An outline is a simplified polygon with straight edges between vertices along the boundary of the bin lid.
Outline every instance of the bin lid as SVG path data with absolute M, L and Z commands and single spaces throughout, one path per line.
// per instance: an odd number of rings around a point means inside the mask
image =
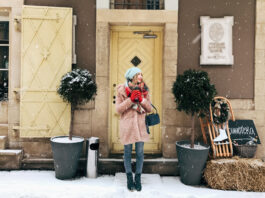
M 99 138 L 97 137 L 91 137 L 86 140 L 89 141 L 89 143 L 95 143 L 99 142 Z

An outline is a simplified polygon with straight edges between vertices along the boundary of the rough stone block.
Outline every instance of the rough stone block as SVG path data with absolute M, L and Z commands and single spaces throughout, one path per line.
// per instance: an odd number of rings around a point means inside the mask
M 90 123 L 91 121 L 91 111 L 87 110 L 83 109 L 85 110 L 75 110 L 74 114 L 74 118 L 73 123 L 76 124 Z
M 96 75 L 99 76 L 108 76 L 108 69 L 106 69 L 106 67 L 109 63 L 109 54 L 108 56 L 109 51 L 105 49 L 109 49 L 109 39 L 108 34 L 109 36 L 109 30 L 108 23 L 97 23 L 97 28 L 96 51 L 96 65 L 97 63 L 96 71 Z
M 265 24 L 264 23 L 262 24 L 256 24 L 256 34 L 265 34 Z
M 255 51 L 255 63 L 258 64 L 264 64 L 265 62 L 265 50 L 261 50 L 257 49 Z
M 261 96 L 255 96 L 255 110 L 265 110 L 265 104 L 264 106 L 265 96 L 263 95 Z
M 108 157 L 109 155 L 110 148 L 107 142 L 102 142 L 100 138 L 99 154 L 99 157 Z
M 166 23 L 165 26 L 165 31 L 169 31 L 178 32 L 178 23 L 176 22 L 174 23 Z
M 165 31 L 164 42 L 164 46 L 173 47 L 177 47 L 178 41 L 178 35 L 177 30 L 168 30 L 166 27 Z
M 176 144 L 174 143 L 163 143 L 162 147 L 162 151 L 163 157 L 168 158 L 175 158 L 177 157 L 176 148 Z
M 258 23 L 260 24 L 256 24 L 256 34 L 262 34 L 262 24 Z
M 6 136 L 0 136 L 0 150 L 2 150 L 6 148 L 6 143 L 7 139 Z
M 254 104 L 254 100 L 252 99 L 230 99 L 231 105 L 233 110 L 254 110 L 255 105 Z
M 261 79 L 262 80 L 255 80 L 255 97 L 259 96 L 263 96 L 265 95 L 265 91 L 264 86 L 265 88 L 265 80 Z
M 177 51 L 178 53 L 177 49 L 178 50 L 177 46 L 165 46 L 164 51 L 164 59 L 167 59 L 172 60 L 177 59 Z
M 76 107 L 80 110 L 90 110 L 95 109 L 95 100 L 92 100 L 87 103 L 83 105 L 79 105 Z
M 4 127 L 0 126 L 0 135 L 3 136 L 7 136 L 8 134 L 8 127 Z
M 255 66 L 255 79 L 258 80 L 264 80 L 265 78 L 265 64 L 256 63 Z
M 264 8 L 265 10 L 264 2 L 262 3 L 258 3 L 257 1 L 257 3 L 256 7 L 257 5 L 256 19 L 256 23 L 260 24 L 261 23 L 265 23 L 265 19 Z
M 166 77 L 163 82 L 163 90 L 165 93 L 172 94 L 173 96 L 172 90 L 171 92 L 173 85 L 174 81 L 176 80 L 176 76 L 172 76 L 174 77 Z
M 152 10 L 152 12 L 147 12 L 144 10 L 134 10 L 110 9 L 112 10 L 104 9 L 100 9 L 98 10 L 97 11 L 97 22 L 108 22 L 121 24 L 122 23 L 126 23 L 130 22 L 135 24 L 144 23 L 146 26 L 146 23 L 152 25 L 150 24 L 167 23 L 165 22 L 172 23 L 177 23 L 178 17 L 178 12 L 173 10 Z
M 256 36 L 256 49 L 264 50 L 265 48 L 265 35 L 263 34 L 259 34 L 257 35 Z
M 167 79 L 168 76 L 175 77 L 177 76 L 177 58 L 173 59 L 164 59 L 164 64 L 163 62 L 164 68 L 164 75 Z
M 7 170 L 20 169 L 21 165 L 21 161 L 23 156 L 23 151 L 21 150 L 0 150 L 0 169 L 3 170 Z
M 88 123 L 82 123 L 74 124 L 74 135 L 79 136 L 86 138 L 91 137 L 92 133 L 91 130 L 92 132 L 92 121 Z
M 261 110 L 263 111 L 258 111 L 242 110 L 234 110 L 235 118 L 238 119 L 252 119 L 254 122 L 256 127 L 261 127 L 259 126 L 263 127 L 264 125 L 265 115 L 265 111 Z
M 163 108 L 166 109 L 172 109 L 176 110 L 176 105 L 174 97 L 172 93 L 168 92 L 164 92 L 163 97 L 164 95 L 163 100 Z
M 52 158 L 52 150 L 51 146 L 50 141 L 49 139 L 45 140 L 41 141 L 43 142 L 31 142 L 33 141 L 25 142 L 21 142 L 21 146 L 23 149 L 25 154 L 24 154 L 26 158 Z
M 170 125 L 182 127 L 190 127 L 191 123 L 191 117 L 184 113 L 185 112 L 180 112 L 176 110 L 169 109 L 165 109 L 163 113 L 163 124 L 166 125 Z
M 10 124 L 19 123 L 20 121 L 20 116 L 19 118 L 20 114 L 19 115 L 20 110 L 18 104 L 16 107 L 10 107 L 8 110 L 8 123 Z
M 96 124 L 92 125 L 94 126 L 92 130 L 92 136 L 97 137 L 101 140 L 99 141 L 102 142 L 107 143 L 108 141 L 108 127 L 103 125 L 99 125 L 101 124 L 99 122 L 96 126 Z
M 100 100 L 96 100 L 95 103 L 95 110 L 92 111 L 92 136 L 94 132 L 94 131 L 98 131 L 98 128 L 103 126 L 104 127 L 106 128 L 108 125 L 108 121 L 109 97 L 109 93 L 107 90 L 109 89 L 108 78 L 102 77 L 97 77 L 97 81 L 98 87 L 97 97 L 101 99 Z
M 163 143 L 174 143 L 179 140 L 188 139 L 190 138 L 191 130 L 191 128 L 180 127 L 172 126 L 166 126 L 164 132 L 162 139 L 163 137 Z
M 0 102 L 0 123 L 8 123 L 8 102 L 4 101 L 2 102 Z

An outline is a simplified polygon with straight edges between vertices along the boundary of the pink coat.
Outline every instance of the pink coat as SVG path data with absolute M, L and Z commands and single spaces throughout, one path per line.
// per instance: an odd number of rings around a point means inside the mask
M 116 110 L 120 115 L 120 123 L 119 128 L 120 140 L 122 144 L 131 144 L 137 142 L 145 142 L 149 140 L 149 135 L 146 128 L 145 119 L 146 114 L 145 113 L 141 114 L 139 113 L 135 110 L 131 108 L 134 103 L 133 103 L 129 97 L 127 97 L 125 90 L 125 84 L 121 84 L 117 86 L 116 103 Z M 145 110 L 147 113 L 151 112 L 152 108 L 149 95 L 147 95 L 147 97 L 142 99 L 141 105 Z

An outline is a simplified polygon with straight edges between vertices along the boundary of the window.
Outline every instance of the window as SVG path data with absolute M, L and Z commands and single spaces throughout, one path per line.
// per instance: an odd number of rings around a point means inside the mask
M 155 10 L 164 9 L 164 0 L 111 0 L 110 3 L 111 10 L 112 9 L 142 9 Z
M 4 14 L 0 12 L 0 101 L 7 100 L 8 98 L 8 78 L 9 60 L 9 29 L 8 12 L 5 16 Z

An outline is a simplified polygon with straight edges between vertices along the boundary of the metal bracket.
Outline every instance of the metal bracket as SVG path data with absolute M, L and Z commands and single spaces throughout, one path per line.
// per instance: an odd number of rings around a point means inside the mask
M 48 131 L 51 129 L 48 127 L 27 127 L 13 126 L 12 129 L 15 130 L 38 130 L 42 131 L 43 130 Z
M 15 16 L 14 19 L 14 25 L 16 30 L 20 32 L 21 30 L 21 16 Z

